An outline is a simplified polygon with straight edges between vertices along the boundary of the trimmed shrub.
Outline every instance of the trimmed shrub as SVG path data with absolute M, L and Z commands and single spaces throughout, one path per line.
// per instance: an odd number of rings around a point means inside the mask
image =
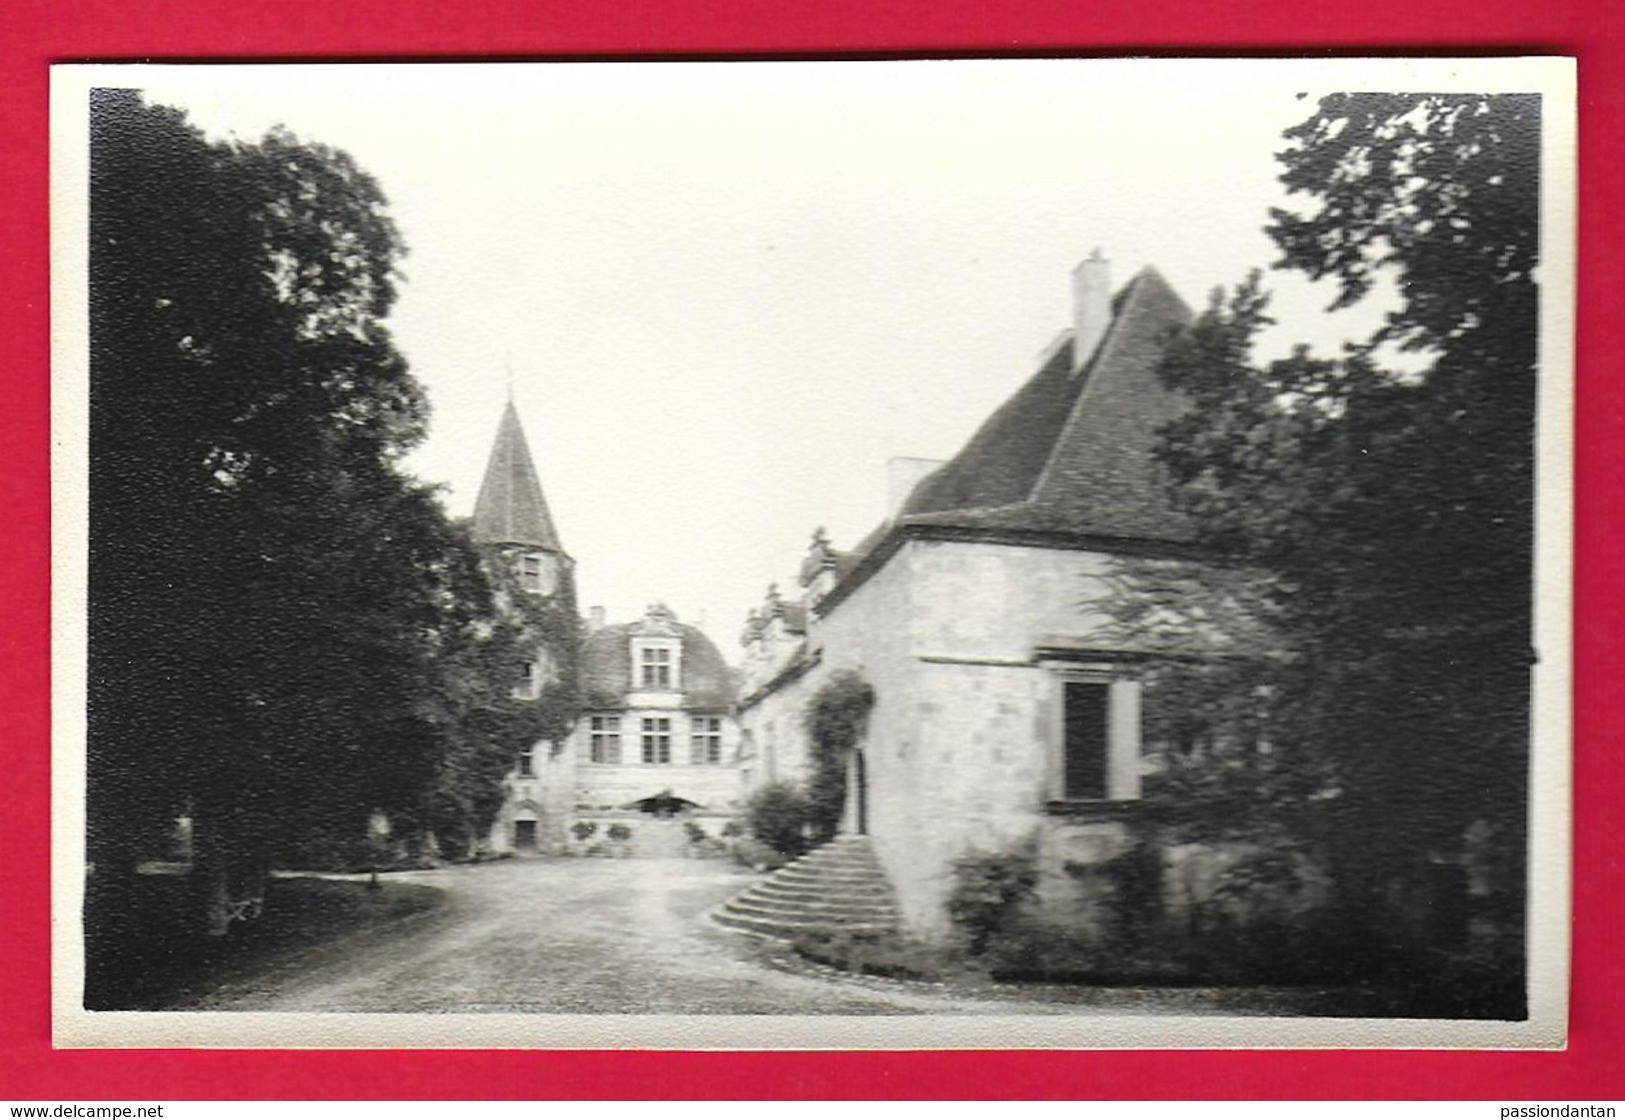
M 787 858 L 797 858 L 810 847 L 808 832 L 813 819 L 813 807 L 803 792 L 791 783 L 777 782 L 762 786 L 751 798 L 747 808 L 746 826 L 752 837 Z
M 1035 898 L 1038 875 L 1034 856 L 1022 853 L 975 854 L 955 860 L 953 866 L 954 886 L 948 901 L 948 916 L 966 940 L 968 951 L 977 956 L 987 949 L 990 940 L 1023 904 Z
M 732 855 L 738 863 L 754 870 L 772 870 L 784 865 L 788 860 L 784 855 L 765 843 L 748 837 L 737 840 L 732 847 Z
M 937 980 L 949 970 L 949 962 L 941 951 L 929 945 L 892 934 L 858 934 L 843 932 L 823 933 L 804 934 L 792 943 L 796 953 L 807 959 L 858 975 L 870 975 L 898 979 Z
M 610 841 L 623 842 L 630 840 L 633 834 L 629 826 L 621 822 L 613 822 L 606 830 L 606 836 Z

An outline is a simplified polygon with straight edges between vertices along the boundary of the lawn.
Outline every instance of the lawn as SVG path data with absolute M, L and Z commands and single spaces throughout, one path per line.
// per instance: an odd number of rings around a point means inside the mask
M 131 901 L 117 907 L 93 899 L 86 906 L 86 968 L 85 1007 L 90 1010 L 149 1010 L 170 1006 L 249 968 L 351 935 L 435 910 L 443 905 L 443 893 L 435 887 L 387 881 L 380 889 L 369 889 L 366 882 L 305 877 L 273 878 L 268 885 L 263 917 L 236 925 L 227 937 L 207 937 L 192 931 L 185 911 L 188 880 L 180 875 L 142 875 Z

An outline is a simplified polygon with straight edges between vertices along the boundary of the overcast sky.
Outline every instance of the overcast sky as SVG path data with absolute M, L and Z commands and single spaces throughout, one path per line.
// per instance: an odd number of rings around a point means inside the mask
M 1034 369 L 1036 356 L 1069 323 L 1069 269 L 1097 245 L 1112 260 L 1116 286 L 1153 263 L 1193 306 L 1275 257 L 1260 227 L 1280 197 L 1273 158 L 1282 130 L 1311 113 L 1318 94 L 1348 81 L 1347 64 L 1027 61 L 155 68 L 139 75 L 152 100 L 183 106 L 210 134 L 256 137 L 274 123 L 349 152 L 380 180 L 409 250 L 392 329 L 434 406 L 431 437 L 408 463 L 419 478 L 445 484 L 452 514 L 469 514 L 510 382 L 562 540 L 577 562 L 580 603 L 626 621 L 657 599 L 706 628 L 732 661 L 743 616 L 775 579 L 789 592 L 809 535 L 821 524 L 846 548 L 882 518 L 889 456 L 948 457 Z M 1368 329 L 1370 309 L 1333 323 L 1322 313 L 1331 296 L 1277 272 L 1277 351 L 1299 338 L 1324 343 Z

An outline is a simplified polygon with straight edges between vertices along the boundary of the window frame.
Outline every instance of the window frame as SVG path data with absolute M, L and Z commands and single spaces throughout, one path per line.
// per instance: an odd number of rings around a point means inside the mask
M 667 716 L 642 716 L 640 727 L 640 759 L 643 765 L 671 765 L 671 718 Z
M 528 658 L 521 662 L 520 671 L 520 679 L 513 685 L 513 698 L 520 700 L 534 700 L 539 697 L 541 689 L 541 662 L 539 658 Z
M 690 764 L 697 766 L 718 766 L 723 764 L 722 752 L 723 748 L 722 717 L 715 715 L 696 715 L 690 717 Z
M 514 572 L 520 589 L 531 594 L 544 595 L 551 594 L 556 588 L 556 573 L 549 572 L 547 555 L 543 552 L 534 550 L 517 552 L 514 564 Z
M 673 681 L 675 660 L 672 648 L 666 645 L 641 645 L 638 651 L 638 683 L 640 691 L 672 691 Z
M 1050 675 L 1052 692 L 1049 702 L 1049 804 L 1057 808 L 1133 803 L 1141 799 L 1144 750 L 1141 723 L 1141 682 L 1139 675 L 1111 663 L 1044 663 Z M 1067 684 L 1105 685 L 1105 718 L 1104 797 L 1067 797 Z
M 602 765 L 620 765 L 622 759 L 621 716 L 613 714 L 589 715 L 588 732 L 589 762 Z

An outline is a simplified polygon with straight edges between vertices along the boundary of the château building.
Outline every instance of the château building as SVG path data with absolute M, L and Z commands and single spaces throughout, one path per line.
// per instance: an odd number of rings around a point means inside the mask
M 680 815 L 715 833 L 741 809 L 734 679 L 716 646 L 698 628 L 681 622 L 669 608 L 656 603 L 636 622 L 607 625 L 599 608 L 584 622 L 576 611 L 574 562 L 561 544 L 514 403 L 505 408 L 476 503 L 471 533 L 493 563 L 509 567 L 519 594 L 533 597 L 528 614 L 538 616 L 531 656 L 516 668 L 515 697 L 543 705 L 567 696 L 572 710 L 557 736 L 521 744 L 504 783 L 504 798 L 487 842 L 493 852 L 555 852 L 571 849 L 576 824 L 590 824 L 596 833 L 621 820 L 634 836 L 629 849 L 636 855 L 640 831 L 651 839 L 664 831 L 642 825 Z

